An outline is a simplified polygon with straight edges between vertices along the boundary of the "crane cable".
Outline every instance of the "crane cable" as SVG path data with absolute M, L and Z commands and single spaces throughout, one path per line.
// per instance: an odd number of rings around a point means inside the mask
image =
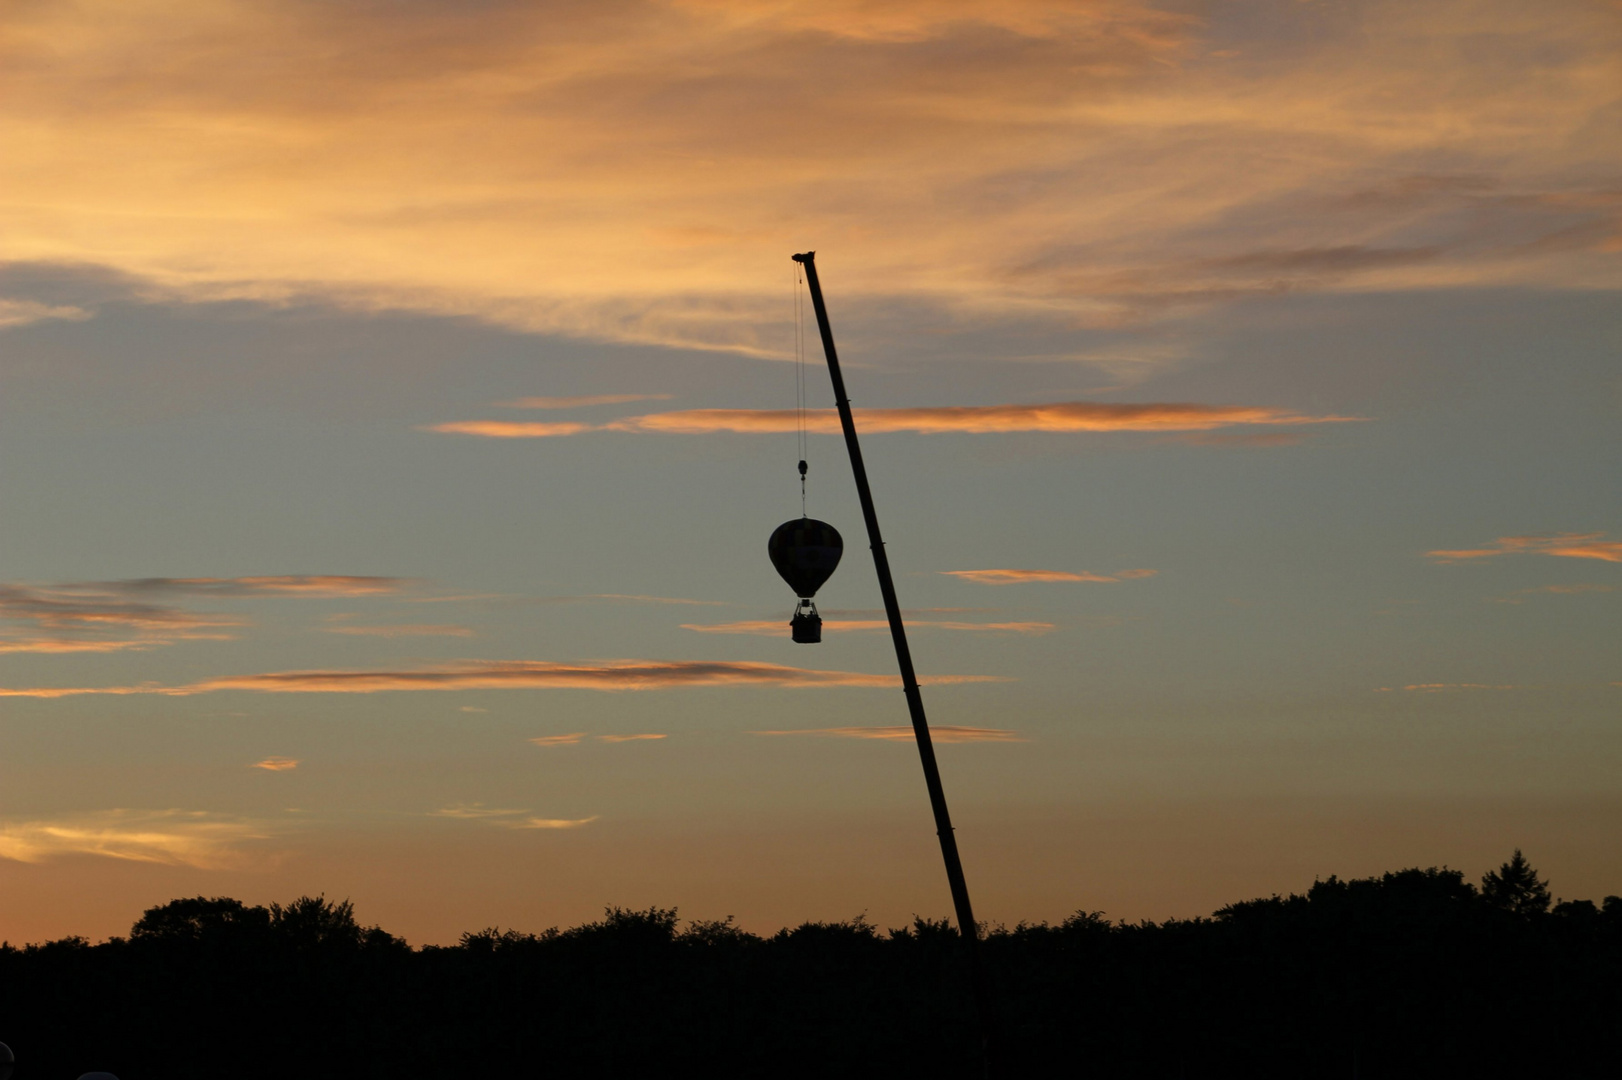
M 803 279 L 800 264 L 792 263 L 795 316 L 795 363 L 798 469 L 800 474 L 802 501 L 802 517 L 807 516 L 806 488 L 806 476 L 808 468 L 806 457 L 807 446 L 806 391 L 804 364 L 804 321 L 802 291 Z

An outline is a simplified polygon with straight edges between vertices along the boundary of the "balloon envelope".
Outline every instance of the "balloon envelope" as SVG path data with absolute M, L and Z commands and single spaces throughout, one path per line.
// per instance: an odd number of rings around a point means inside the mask
M 785 522 L 774 531 L 768 543 L 768 552 L 774 567 L 800 598 L 811 598 L 834 572 L 842 555 L 842 538 L 836 529 L 822 521 L 805 517 Z

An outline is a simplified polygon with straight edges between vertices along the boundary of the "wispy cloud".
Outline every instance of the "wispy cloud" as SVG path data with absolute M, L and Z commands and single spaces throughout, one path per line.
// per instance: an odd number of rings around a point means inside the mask
M 52 305 L 35 301 L 0 298 L 0 329 L 24 326 L 39 322 L 53 320 L 80 321 L 92 318 L 92 313 L 84 309 L 69 305 Z
M 605 600 L 640 603 L 700 606 L 729 606 L 726 602 L 636 594 L 589 594 L 579 599 Z
M 253 764 L 249 767 L 275 772 L 289 771 L 297 768 L 301 760 L 284 757 L 270 757 Z
M 1299 445 L 1307 439 L 1306 434 L 1298 432 L 1254 432 L 1250 433 L 1198 433 L 1180 436 L 1177 440 L 1193 445 L 1219 447 L 1254 448 L 1267 448 Z
M 316 598 L 362 597 L 396 593 L 412 584 L 408 579 L 365 575 L 270 575 L 264 576 L 130 579 L 64 587 L 103 589 L 126 593 L 157 593 L 202 596 L 298 596 Z
M 487 604 L 500 607 L 527 605 L 553 605 L 592 602 L 606 602 L 628 604 L 681 605 L 696 606 L 731 606 L 728 602 L 702 599 L 640 594 L 600 593 L 590 594 L 535 596 L 521 596 L 506 594 L 472 594 L 459 596 L 430 598 L 420 601 L 413 597 L 407 602 L 464 602 L 472 604 Z
M 116 640 L 94 640 L 53 637 L 0 637 L 0 654 L 11 653 L 35 653 L 46 654 L 69 653 L 103 653 L 123 651 L 140 651 L 169 644 L 177 638 L 156 637 Z M 206 635 L 211 638 L 221 635 Z
M 0 697 L 57 698 L 82 695 L 157 695 L 182 696 L 231 690 L 270 693 L 368 693 L 402 691 L 492 689 L 577 689 L 621 691 L 720 686 L 771 686 L 789 688 L 844 687 L 893 687 L 899 682 L 895 676 L 798 668 L 760 662 L 710 661 L 607 660 L 570 663 L 536 661 L 464 661 L 455 664 L 406 670 L 309 670 L 222 677 L 183 685 L 140 684 L 127 686 L 0 688 Z M 999 676 L 937 675 L 920 678 L 922 683 L 939 685 L 1007 681 Z
M 242 615 L 205 612 L 160 602 L 165 597 L 233 598 L 286 596 L 319 598 L 371 596 L 396 592 L 410 583 L 400 578 L 344 575 L 279 575 L 226 578 L 147 578 L 112 581 L 65 582 L 42 585 L 0 584 L 0 622 L 12 624 L 9 629 L 0 629 L 0 653 L 97 653 L 144 650 L 186 640 L 227 640 L 235 636 L 227 631 L 247 625 Z
M 588 738 L 607 743 L 616 743 L 636 741 L 659 740 L 666 738 L 666 734 L 654 733 L 601 735 L 591 736 L 581 732 L 535 737 L 528 739 L 532 744 L 543 747 L 566 746 L 577 746 Z
M 529 810 L 519 809 L 505 809 L 488 807 L 481 803 L 455 804 L 431 812 L 431 816 L 445 817 L 461 820 L 481 820 L 505 818 L 528 814 Z
M 666 394 L 612 394 L 568 397 L 528 397 L 496 403 L 500 406 L 527 409 L 567 409 L 584 407 L 621 404 L 653 400 L 669 400 L 674 395 Z
M 528 740 L 535 745 L 543 747 L 564 746 L 572 746 L 580 744 L 588 735 L 583 732 L 577 732 L 547 736 L 534 737 Z
M 1302 414 L 1267 406 L 1217 406 L 1176 403 L 1127 404 L 1074 401 L 1049 404 L 921 407 L 855 410 L 858 427 L 866 433 L 909 432 L 923 434 L 964 433 L 1189 432 L 1244 425 L 1300 425 L 1364 421 L 1363 417 Z M 838 434 L 841 430 L 836 412 L 816 409 L 804 415 L 792 410 L 700 409 L 634 416 L 601 424 L 470 421 L 430 425 L 425 430 L 499 438 L 531 438 L 571 436 L 591 431 L 612 431 L 676 434 L 751 433 L 781 433 L 797 431 L 802 423 L 813 433 Z
M 513 422 L 493 421 L 470 421 L 441 423 L 427 426 L 425 430 L 442 433 L 472 435 L 490 438 L 517 439 L 558 437 L 575 435 L 590 431 L 606 430 L 605 426 L 574 422 Z
M 1518 689 L 1517 685 L 1509 684 L 1454 683 L 1425 683 L 1404 685 L 1400 689 L 1404 691 L 1426 693 L 1435 693 L 1459 691 L 1502 690 Z M 1391 687 L 1377 687 L 1377 692 L 1387 692 L 1394 689 Z
M 0 821 L 0 858 L 35 864 L 59 856 L 90 855 L 135 862 L 188 866 L 201 869 L 241 869 L 262 860 L 252 851 L 251 843 L 268 839 L 271 834 L 264 824 L 224 818 L 202 812 L 174 810 L 160 811 L 115 810 L 54 818 L 14 819 Z
M 390 625 L 343 625 L 323 627 L 322 632 L 355 636 L 364 636 L 388 638 L 433 636 L 472 637 L 474 632 L 468 627 L 450 624 L 394 624 Z
M 1212 429 L 1235 425 L 1287 425 L 1350 422 L 1365 418 L 1333 416 L 1309 416 L 1269 407 L 1155 403 L 1131 404 L 1073 401 L 1048 404 L 920 407 L 856 410 L 860 428 L 866 432 L 966 433 L 1043 432 L 1186 431 Z M 754 410 L 712 409 L 653 414 L 614 422 L 617 429 L 692 434 L 720 431 L 777 433 L 797 430 L 798 414 L 792 410 Z M 841 432 L 837 413 L 818 409 L 805 417 L 808 430 L 829 434 Z
M 524 830 L 544 829 L 549 830 L 579 828 L 599 819 L 599 815 L 577 819 L 545 818 L 535 817 L 530 810 L 489 808 L 480 803 L 452 805 L 432 812 L 432 816 L 480 822 L 504 828 Z
M 118 591 L 98 586 L 68 584 L 48 587 L 0 585 L 0 623 L 11 624 L 0 631 L 0 653 L 99 653 L 148 649 L 184 640 L 222 640 L 234 636 L 224 631 L 242 626 L 245 621 L 239 616 L 192 611 L 175 606 L 133 600 Z
M 1521 590 L 1524 593 L 1532 594 L 1537 593 L 1547 594 L 1568 595 L 1591 593 L 1602 593 L 1614 591 L 1615 586 L 1602 584 L 1588 583 L 1577 583 L 1579 584 L 1549 585 Z
M 1604 532 L 1500 537 L 1491 546 L 1474 549 L 1435 550 L 1425 553 L 1431 558 L 1443 563 L 1464 562 L 1518 554 L 1538 554 L 1563 557 L 1593 559 L 1610 562 L 1622 562 L 1622 541 L 1604 540 Z
M 1524 597 L 1534 595 L 1566 595 L 1599 594 L 1615 591 L 1615 586 L 1591 583 L 1579 583 L 1577 584 L 1558 584 L 1522 589 L 1513 595 L 1490 598 L 1490 602 L 1501 604 L 1518 605 L 1524 603 Z
M 887 727 L 837 727 L 827 728 L 755 731 L 750 734 L 774 736 L 814 736 L 892 741 L 912 741 L 916 735 L 910 726 L 891 726 Z M 932 741 L 939 743 L 1001 742 L 1028 742 L 1013 730 L 943 725 L 930 727 Z
M 1088 572 L 1077 572 L 1035 569 L 983 569 L 972 570 L 940 571 L 945 575 L 957 577 L 977 584 L 996 585 L 1055 582 L 1108 583 L 1147 578 L 1155 575 L 1158 571 L 1146 569 L 1134 569 L 1118 571 L 1113 575 L 1101 575 Z
M 62 586 L 39 588 L 0 584 L 0 618 L 27 623 L 48 629 L 131 628 L 167 634 L 242 625 L 239 617 L 184 610 L 180 608 L 124 599 L 109 591 L 99 591 L 83 586 Z
M 979 622 L 907 619 L 906 624 L 909 629 L 922 628 L 955 631 L 973 631 L 1041 635 L 1057 630 L 1056 624 L 1038 621 Z M 789 624 L 786 619 L 748 620 L 717 624 L 680 624 L 683 629 L 712 634 L 779 636 L 787 634 Z M 825 618 L 822 625 L 825 632 L 888 631 L 888 621 L 881 619 L 839 619 Z
M 771 355 L 786 352 L 781 288 L 760 271 L 792 250 L 793 234 L 839 236 L 840 289 L 851 298 L 916 297 L 978 324 L 1013 314 L 1063 328 L 1287 291 L 1615 285 L 1616 199 L 1592 163 L 1607 151 L 1619 30 L 1610 4 L 1505 0 L 1376 1 L 1349 15 L 1321 4 L 1279 4 L 1259 20 L 1242 4 L 1174 12 L 1144 1 L 785 0 L 770 4 L 637 0 L 613 4 L 342 5 L 260 0 L 176 7 L 161 0 L 43 1 L 8 11 L 8 62 L 0 71 L 9 140 L 0 171 L 10 249 L 40 259 L 115 266 L 163 297 L 320 295 L 359 309 L 414 307 L 557 332 Z M 109 79 L 155 58 L 150 79 Z

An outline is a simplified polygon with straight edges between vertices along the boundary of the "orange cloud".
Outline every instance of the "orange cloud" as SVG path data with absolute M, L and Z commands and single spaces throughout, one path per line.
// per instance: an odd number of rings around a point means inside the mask
M 106 265 L 136 276 L 151 296 L 288 298 L 313 292 L 355 308 L 415 307 L 545 330 L 769 355 L 787 352 L 774 266 L 802 235 L 837 240 L 843 295 L 916 297 L 969 319 L 1033 313 L 1060 326 L 1291 290 L 1430 288 L 1477 284 L 1615 285 L 1616 212 L 1592 177 L 1597 117 L 1610 105 L 1618 32 L 1608 4 L 1554 2 L 1554 18 L 1511 0 L 1375 5 L 1365 20 L 1330 20 L 1286 4 L 1261 36 L 1219 6 L 1194 17 L 1138 0 L 1062 0 L 730 3 L 713 0 L 629 0 L 611 5 L 352 5 L 243 0 L 226 5 L 150 0 L 43 0 L 8 11 L 7 61 L 0 73 L 8 140 L 0 171 L 5 258 Z
M 1544 549 L 1541 553 L 1556 556 L 1578 558 L 1588 558 L 1611 562 L 1622 562 L 1622 541 L 1606 541 L 1604 542 L 1562 542 L 1552 544 Z
M 1607 4 L 1553 2 L 1553 18 L 1517 0 L 1375 4 L 1364 20 L 1323 19 L 1315 5 L 1284 5 L 1261 34 L 1220 6 L 1188 16 L 1142 0 L 930 0 L 740 3 L 674 0 L 592 4 L 365 5 L 243 0 L 224 5 L 168 0 L 41 0 L 9 9 L 0 95 L 8 137 L 0 168 L 0 257 L 115 267 L 155 299 L 320 297 L 361 310 L 416 308 L 562 333 L 785 356 L 789 338 L 775 266 L 805 236 L 828 236 L 844 297 L 919 299 L 968 322 L 1022 316 L 1065 328 L 1292 290 L 1437 288 L 1470 285 L 1615 286 L 1616 207 L 1590 163 L 1614 145 L 1594 120 L 1610 107 L 1619 31 Z
M 988 631 L 1038 635 L 1058 629 L 1054 623 L 1034 621 L 1018 621 L 979 623 L 971 622 L 909 619 L 906 623 L 908 628 L 927 628 L 960 631 Z M 749 620 L 720 624 L 680 624 L 683 629 L 712 634 L 737 634 L 767 636 L 780 636 L 785 634 L 789 624 L 787 620 Z M 889 627 L 888 621 L 879 619 L 851 620 L 825 618 L 823 624 L 824 632 L 887 631 Z
M 81 695 L 155 695 L 182 696 L 232 690 L 272 693 L 365 693 L 424 690 L 513 689 L 585 689 L 605 691 L 644 690 L 712 686 L 835 687 L 895 687 L 899 682 L 895 676 L 798 668 L 768 663 L 739 661 L 610 660 L 569 663 L 534 661 L 465 661 L 449 665 L 408 670 L 321 670 L 281 672 L 216 678 L 183 685 L 139 684 L 131 686 L 81 687 L 0 688 L 0 697 L 29 697 L 47 699 Z M 921 678 L 920 683 L 939 685 L 1007 681 L 1000 676 L 940 675 Z
M 578 819 L 551 819 L 532 817 L 525 818 L 513 823 L 511 827 L 521 829 L 541 829 L 550 830 L 579 828 L 599 819 L 598 814 L 589 817 Z
M 283 757 L 270 757 L 254 764 L 250 767 L 276 772 L 294 770 L 300 764 L 300 760 Z
M 569 397 L 529 397 L 497 403 L 505 407 L 529 409 L 562 409 L 630 403 L 651 400 L 668 400 L 674 395 L 666 394 L 618 394 Z
M 548 736 L 534 737 L 527 740 L 535 745 L 544 747 L 557 746 L 569 746 L 578 745 L 587 735 L 583 732 L 572 733 Z
M 826 0 L 816 3 L 788 1 L 769 5 L 739 5 L 731 0 L 669 0 L 674 7 L 742 23 L 762 24 L 794 31 L 810 31 L 863 42 L 918 43 L 949 36 L 958 24 L 998 30 L 1029 38 L 1046 39 L 1109 31 L 1137 44 L 1175 45 L 1178 32 L 1190 22 L 1188 17 L 1164 12 L 1153 18 L 1130 5 L 1105 3 L 1077 4 L 1070 0 L 1008 0 L 992 6 L 977 0 L 892 0 L 880 4 L 867 0 Z M 1128 20 L 1123 26 L 1107 26 L 1114 19 Z
M 269 830 L 259 823 L 221 818 L 204 812 L 117 810 L 56 818 L 0 821 L 0 858 L 35 864 L 54 857 L 74 855 L 98 856 L 125 861 L 209 869 L 246 869 L 256 863 L 246 845 L 269 838 Z
M 1358 421 L 1364 417 L 1306 416 L 1270 407 L 1214 406 L 1191 404 L 1130 404 L 1075 401 L 1033 405 L 951 406 L 855 410 L 859 430 L 869 433 L 912 432 L 928 434 L 949 433 L 1173 431 L 1205 430 L 1234 425 L 1290 425 Z M 705 409 L 646 415 L 612 422 L 609 429 L 691 434 L 715 432 L 780 433 L 798 430 L 799 414 L 792 410 Z M 836 412 L 818 409 L 805 415 L 807 431 L 837 435 L 841 430 Z
M 1604 541 L 1604 532 L 1500 537 L 1492 546 L 1478 549 L 1436 550 L 1426 552 L 1427 556 L 1444 563 L 1467 561 L 1491 558 L 1511 554 L 1540 554 L 1563 557 L 1595 559 L 1610 562 L 1622 562 L 1622 541 Z
M 942 571 L 943 575 L 954 576 L 977 584 L 1000 585 L 1047 582 L 1117 583 L 1121 578 L 1083 572 L 1079 573 L 1062 571 L 1033 569 L 985 569 L 976 570 Z M 1131 571 L 1129 576 L 1136 577 L 1150 576 L 1154 572 Z
M 895 741 L 912 741 L 916 735 L 910 726 L 886 727 L 838 727 L 828 728 L 754 731 L 750 734 L 775 736 L 802 735 Z M 1027 742 L 1012 730 L 944 725 L 930 727 L 932 742 L 943 743 L 992 742 Z
M 639 734 L 607 735 L 595 736 L 600 742 L 615 743 L 639 741 L 661 740 L 667 738 L 667 734 L 659 733 L 641 733 Z
M 955 406 L 855 410 L 858 428 L 865 433 L 913 432 L 922 434 L 1043 432 L 1048 433 L 1201 431 L 1236 425 L 1296 425 L 1363 421 L 1363 417 L 1310 416 L 1268 407 L 1078 402 L 1031 405 Z M 699 409 L 630 417 L 601 424 L 470 421 L 431 425 L 425 430 L 499 438 L 536 438 L 569 436 L 591 431 L 617 431 L 675 434 L 748 433 L 785 433 L 800 430 L 802 415 L 793 410 Z M 839 434 L 841 429 L 836 412 L 816 409 L 803 417 L 807 430 L 821 434 Z
M 60 638 L 0 638 L 0 653 L 102 653 L 122 651 L 141 651 L 171 643 L 175 639 L 165 638 L 159 639 L 91 640 Z

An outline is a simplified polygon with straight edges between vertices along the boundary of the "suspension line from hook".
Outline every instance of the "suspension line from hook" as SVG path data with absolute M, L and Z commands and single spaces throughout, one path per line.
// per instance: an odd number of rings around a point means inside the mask
M 804 362 L 805 350 L 804 310 L 802 297 L 803 273 L 799 263 L 793 263 L 793 288 L 795 307 L 795 371 L 796 393 L 796 423 L 798 460 L 802 497 L 802 516 L 807 516 L 806 476 L 808 468 L 807 459 L 806 387 Z

